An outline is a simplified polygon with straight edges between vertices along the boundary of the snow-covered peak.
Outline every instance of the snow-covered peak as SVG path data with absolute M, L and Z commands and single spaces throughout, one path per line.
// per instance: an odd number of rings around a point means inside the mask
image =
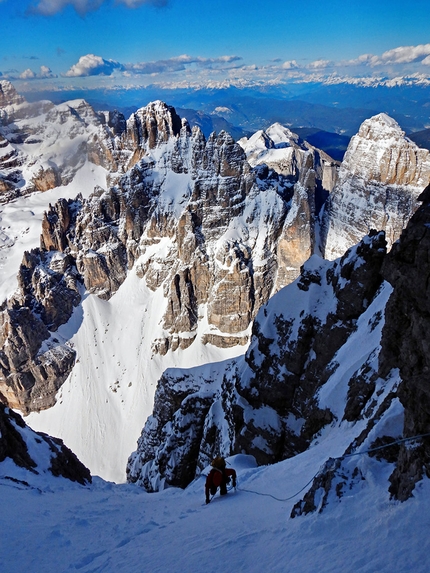
M 168 105 L 164 102 L 160 100 L 156 100 L 149 103 L 146 106 L 139 109 L 135 112 L 135 116 L 152 118 L 156 120 L 157 124 L 161 121 L 163 121 L 173 128 L 173 124 L 177 129 L 178 121 L 179 119 L 179 126 L 182 125 L 178 115 L 173 107 Z M 172 129 L 173 133 L 176 129 Z
M 258 130 L 249 138 L 245 137 L 241 138 L 238 142 L 244 150 L 247 155 L 251 153 L 255 153 L 257 151 L 264 151 L 270 149 L 274 147 L 274 142 L 267 133 L 263 130 Z
M 301 142 L 299 137 L 284 126 L 279 123 L 274 123 L 266 130 L 259 130 L 249 138 L 245 137 L 237 141 L 245 152 L 249 164 L 253 167 L 264 164 L 279 174 L 287 177 L 294 181 L 300 180 L 310 166 L 316 171 L 317 177 L 321 179 L 323 188 L 328 191 L 332 190 L 337 174 L 337 165 L 328 155 L 305 142 Z
M 298 135 L 294 133 L 288 128 L 282 125 L 278 121 L 269 127 L 266 131 L 266 133 L 272 140 L 276 145 L 283 144 L 287 144 L 291 145 L 294 144 L 298 145 L 299 139 Z
M 405 132 L 400 128 L 399 124 L 395 120 L 385 113 L 380 113 L 368 119 L 363 122 L 356 137 L 362 138 L 383 143 L 385 142 L 389 144 L 392 141 L 396 141 L 404 138 Z
M 423 149 L 419 149 L 417 145 L 407 138 L 397 122 L 385 113 L 381 113 L 366 120 L 361 125 L 358 133 L 352 138 L 345 154 L 341 169 L 339 186 L 346 177 L 358 177 L 367 181 L 398 185 L 408 184 L 419 187 L 421 191 L 427 185 L 430 175 L 430 163 L 429 152 Z
M 90 126 L 90 125 L 97 126 L 101 125 L 100 117 L 94 110 L 91 105 L 87 103 L 84 99 L 78 99 L 65 102 L 56 106 L 51 109 L 46 118 L 46 122 L 56 122 L 65 123 L 70 119 L 72 122 L 81 124 L 83 128 Z
M 307 150 L 308 146 L 303 146 L 299 144 L 299 137 L 284 126 L 279 123 L 274 123 L 266 130 L 259 130 L 250 137 L 249 138 L 245 137 L 239 140 L 238 142 L 244 150 L 251 162 L 260 154 L 265 152 L 266 150 L 281 149 L 288 147 L 295 147 Z M 260 163 L 263 161 L 259 161 L 256 163 Z
M 324 256 L 331 259 L 337 258 L 372 229 L 385 230 L 389 247 L 398 239 L 405 225 L 418 206 L 417 199 L 430 180 L 430 151 L 421 149 L 413 142 L 407 138 L 397 122 L 385 113 L 381 113 L 364 121 L 357 134 L 351 140 L 343 160 L 336 185 L 325 206 L 321 233 Z

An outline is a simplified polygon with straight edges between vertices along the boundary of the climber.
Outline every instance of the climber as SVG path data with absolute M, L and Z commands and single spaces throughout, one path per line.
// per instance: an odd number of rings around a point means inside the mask
M 232 484 L 235 489 L 236 487 L 236 472 L 234 469 L 226 468 L 226 463 L 224 457 L 216 457 L 211 464 L 212 468 L 207 477 L 205 485 L 206 503 L 207 505 L 210 501 L 210 494 L 214 497 L 219 486 L 220 490 L 220 495 L 224 495 L 227 494 L 227 487 L 232 477 Z

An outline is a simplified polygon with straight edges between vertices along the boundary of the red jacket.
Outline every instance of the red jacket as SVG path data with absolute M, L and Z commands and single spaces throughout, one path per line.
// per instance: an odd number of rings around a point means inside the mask
M 236 473 L 235 469 L 225 468 L 223 470 L 216 468 L 212 468 L 210 472 L 207 477 L 205 486 L 206 500 L 209 501 L 209 494 L 215 495 L 216 491 L 219 486 L 220 490 L 220 494 L 223 495 L 227 493 L 227 485 L 230 481 L 230 477 L 232 477 L 234 487 L 236 483 Z

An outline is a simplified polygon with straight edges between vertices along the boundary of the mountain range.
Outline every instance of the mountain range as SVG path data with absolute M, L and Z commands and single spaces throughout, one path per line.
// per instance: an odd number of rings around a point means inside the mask
M 374 451 L 386 474 L 386 495 L 405 502 L 428 474 L 428 442 L 430 405 L 427 384 L 427 301 L 430 153 L 414 144 L 391 116 L 381 112 L 362 121 L 341 163 L 278 122 L 236 141 L 225 131 L 208 135 L 179 116 L 174 108 L 160 101 L 152 102 L 127 117 L 116 111 L 96 111 L 82 98 L 56 105 L 48 101 L 28 103 L 7 81 L 0 82 L 1 297 L 0 322 L 0 390 L 3 428 L 26 426 L 10 412 L 19 409 L 32 429 L 60 437 L 92 472 L 109 480 L 134 482 L 153 492 L 169 486 L 186 487 L 203 472 L 214 455 L 252 455 L 258 465 L 273 464 L 315 450 L 324 466 L 291 511 L 292 517 L 319 512 L 351 491 L 359 493 L 370 478 L 365 459 L 352 457 L 357 450 Z M 15 442 L 2 429 L 0 459 L 22 465 L 3 444 Z M 83 468 L 80 480 L 89 480 Z

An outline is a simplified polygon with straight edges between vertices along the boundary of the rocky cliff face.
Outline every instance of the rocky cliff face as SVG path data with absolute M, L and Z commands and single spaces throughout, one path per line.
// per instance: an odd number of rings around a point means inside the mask
M 248 161 L 252 167 L 264 164 L 278 173 L 288 176 L 295 183 L 304 177 L 310 166 L 315 171 L 316 177 L 314 184 L 319 186 L 317 192 L 323 195 L 331 191 L 336 181 L 339 164 L 324 152 L 317 149 L 305 141 L 300 140 L 299 136 L 280 124 L 276 122 L 266 130 L 257 131 L 251 138 L 243 138 L 238 142 L 244 150 Z
M 153 416 L 148 419 L 138 445 L 128 464 L 128 479 L 151 491 L 171 485 L 184 487 L 219 453 L 226 456 L 236 453 L 253 454 L 260 464 L 272 463 L 292 456 L 341 432 L 344 448 L 323 464 L 308 492 L 293 508 L 292 517 L 318 510 L 348 494 L 356 495 L 365 484 L 369 470 L 369 457 L 377 464 L 385 464 L 390 495 L 402 501 L 411 496 L 417 482 L 430 473 L 429 457 L 430 401 L 427 379 L 428 365 L 427 331 L 429 314 L 427 305 L 430 192 L 429 186 L 419 198 L 423 203 L 391 251 L 387 255 L 384 233 L 374 233 L 332 263 L 314 257 L 304 265 L 300 278 L 271 298 L 256 317 L 250 346 L 245 356 L 209 372 L 198 370 L 166 372 L 158 384 Z M 424 437 L 407 441 L 416 436 Z
M 67 377 L 73 367 L 76 353 L 70 346 L 57 338 L 55 333 L 60 326 L 68 321 L 81 299 L 79 289 L 80 277 L 77 271 L 73 257 L 60 252 L 49 251 L 42 247 L 25 254 L 18 275 L 18 290 L 1 306 L 0 317 L 1 330 L 0 341 L 0 394 L 10 407 L 17 408 L 26 413 L 51 407 L 55 402 L 55 394 Z M 61 201 L 57 210 L 53 208 L 47 216 L 46 221 L 55 219 L 67 212 L 70 216 L 76 205 Z M 57 239 L 61 243 L 61 237 L 55 236 L 55 225 L 51 237 L 51 246 Z
M 345 254 L 343 258 L 332 263 L 313 257 L 304 265 L 301 276 L 297 281 L 279 292 L 261 309 L 254 322 L 251 344 L 244 357 L 228 364 L 224 371 L 213 371 L 205 376 L 198 370 L 178 374 L 166 372 L 158 384 L 153 416 L 149 418 L 138 444 L 138 450 L 129 460 L 128 479 L 140 483 L 151 491 L 163 484 L 185 486 L 219 451 L 224 455 L 243 452 L 254 455 L 260 464 L 277 462 L 305 450 L 321 429 L 335 420 L 336 414 L 327 406 L 318 405 L 317 393 L 339 367 L 335 357 L 356 330 L 359 321 L 376 295 L 382 283 L 381 268 L 385 253 L 384 233 L 375 233 Z
M 83 100 L 77 100 L 56 106 L 47 101 L 28 103 L 8 81 L 0 81 L 0 202 L 7 202 L 16 197 L 37 191 L 42 192 L 70 183 L 86 161 L 103 166 L 113 173 L 122 168 L 114 154 L 115 142 L 119 137 L 125 120 L 121 115 L 98 114 Z
M 386 214 L 374 222 L 377 229 L 404 226 L 413 209 L 416 185 L 425 177 L 427 156 L 420 151 L 415 154 L 415 175 L 408 180 L 403 167 L 415 151 L 387 116 L 372 117 L 351 149 L 337 181 L 338 164 L 278 124 L 237 145 L 225 131 L 206 139 L 198 129 L 191 130 L 169 105 L 155 101 L 126 119 L 118 113 L 97 113 L 81 99 L 58 106 L 45 102 L 29 105 L 2 81 L 4 97 L 0 113 L 0 189 L 6 191 L 3 200 L 34 190 L 60 189 L 67 194 L 67 184 L 79 175 L 84 198 L 62 199 L 48 208 L 42 222 L 40 245 L 23 256 L 16 292 L 1 306 L 0 392 L 10 405 L 27 412 L 50 407 L 68 374 L 75 383 L 92 385 L 87 395 L 82 390 L 78 412 L 90 407 L 94 390 L 107 392 L 103 414 L 91 411 L 88 417 L 110 421 L 119 411 L 139 422 L 132 443 L 142 428 L 136 414 L 147 393 L 145 417 L 152 405 L 152 388 L 167 364 L 176 365 L 188 354 L 181 364 L 196 364 L 214 349 L 217 361 L 249 343 L 253 319 L 268 299 L 298 277 L 300 267 L 321 246 L 318 213 L 329 192 L 323 231 L 354 206 L 348 225 L 356 225 L 357 242 L 370 230 L 359 225 L 375 205 Z M 203 376 L 200 387 L 210 388 L 203 396 L 193 391 L 203 424 L 202 435 L 217 436 L 218 444 L 238 444 L 255 452 L 262 464 L 302 450 L 329 420 L 344 417 L 312 397 L 321 380 L 332 379 L 326 364 L 344 347 L 379 285 L 381 236 L 376 234 L 362 244 L 359 251 L 330 269 L 313 257 L 299 282 L 317 297 L 300 307 L 304 320 L 286 315 L 278 320 L 272 337 L 291 342 L 291 352 L 283 352 L 279 362 L 252 347 L 239 369 L 225 378 L 223 400 L 232 406 L 213 407 L 212 397 L 220 389 Z M 85 301 L 103 299 L 110 314 L 125 282 L 135 280 L 136 315 L 142 324 L 130 346 L 137 348 L 132 359 L 123 348 L 115 359 L 99 350 L 105 341 L 117 352 L 118 338 L 112 331 L 128 330 L 127 317 L 118 316 L 114 325 L 105 320 L 105 338 L 94 331 L 90 342 L 78 333 L 70 344 L 70 328 L 64 328 L 78 305 L 83 310 Z M 373 388 L 363 373 L 357 373 L 348 400 L 348 417 L 353 417 Z M 127 430 L 94 431 L 93 451 L 104 450 L 97 440 L 121 443 Z M 99 336 L 99 347 L 87 361 L 83 377 L 74 346 L 93 344 Z M 83 331 L 96 320 L 104 302 L 86 306 Z M 84 177 L 96 170 L 104 175 L 90 198 Z M 174 470 L 167 483 L 186 483 L 190 468 Z M 326 300 L 332 314 L 323 319 L 309 310 Z M 272 349 L 271 336 L 254 331 L 261 348 Z M 226 411 L 225 433 L 218 433 L 216 415 L 220 411 Z M 151 473 L 150 483 L 160 475 L 148 456 L 143 464 Z M 176 392 L 176 378 L 167 372 L 162 378 Z M 13 241 L 2 227 L 0 239 L 5 246 Z M 378 329 L 380 307 L 369 320 Z M 258 390 L 252 385 L 260 376 L 267 388 Z M 287 307 L 296 304 L 295 295 L 280 302 Z M 167 417 L 157 420 L 157 432 L 163 430 Z M 347 287 L 349 273 L 356 278 L 356 287 Z M 271 401 L 272 394 L 281 405 L 279 413 Z M 402 149 L 408 149 L 388 156 L 387 148 Z M 82 422 L 82 444 L 88 444 Z M 289 397 L 280 398 L 286 383 Z M 207 446 L 206 459 L 216 447 Z M 260 359 L 267 373 L 259 372 Z M 133 362 L 127 373 L 123 364 Z M 158 453 L 162 439 L 153 446 Z M 277 427 L 280 439 L 271 430 Z
M 27 470 L 33 474 L 49 473 L 57 477 L 61 476 L 84 485 L 92 482 L 90 472 L 64 444 L 61 440 L 31 430 L 19 415 L 0 402 L 0 465 L 7 460 L 12 461 L 15 466 Z M 17 480 L 14 475 L 2 475 L 2 479 L 28 486 L 26 481 Z M 5 473 L 14 473 L 12 468 L 9 464 Z
M 325 205 L 321 220 L 321 251 L 328 260 L 340 256 L 373 228 L 385 231 L 389 249 L 397 239 L 418 206 L 417 199 L 422 190 L 430 182 L 430 154 L 428 150 L 421 149 L 408 139 L 397 123 L 385 114 L 380 114 L 364 121 L 357 135 L 352 138 L 341 166 L 337 182 Z
M 82 283 L 87 291 L 107 300 L 116 292 L 132 268 L 153 293 L 161 289 L 166 302 L 162 315 L 163 335 L 151 341 L 153 352 L 164 354 L 170 349 L 187 348 L 196 339 L 199 322 L 203 316 L 208 326 L 200 336 L 203 342 L 222 347 L 247 344 L 252 320 L 259 308 L 276 291 L 294 278 L 304 259 L 311 253 L 314 233 L 316 174 L 312 160 L 302 167 L 299 181 L 295 185 L 286 177 L 264 167 L 252 171 L 241 148 L 227 133 L 213 134 L 207 141 L 199 129 L 190 130 L 171 107 L 156 101 L 133 115 L 112 151 L 112 157 L 134 166 L 110 190 L 96 189 L 90 200 L 60 201 L 47 212 L 42 223 L 41 248 L 25 255 L 19 278 L 19 292 L 7 302 L 4 312 L 6 317 L 20 305 L 21 330 L 40 325 L 25 355 L 15 342 L 16 331 L 5 328 L 2 392 L 10 402 L 26 411 L 50 406 L 55 392 L 69 372 L 73 362 L 73 351 L 61 345 L 62 375 L 55 366 L 51 376 L 34 370 L 32 364 L 42 357 L 42 341 L 56 338 L 52 333 L 68 320 L 80 298 L 78 284 Z M 43 383 L 44 391 L 37 402 L 34 397 Z M 85 109 L 80 105 L 75 108 L 83 118 Z M 86 119 L 97 122 L 92 113 Z M 65 122 L 70 110 L 64 108 Z

